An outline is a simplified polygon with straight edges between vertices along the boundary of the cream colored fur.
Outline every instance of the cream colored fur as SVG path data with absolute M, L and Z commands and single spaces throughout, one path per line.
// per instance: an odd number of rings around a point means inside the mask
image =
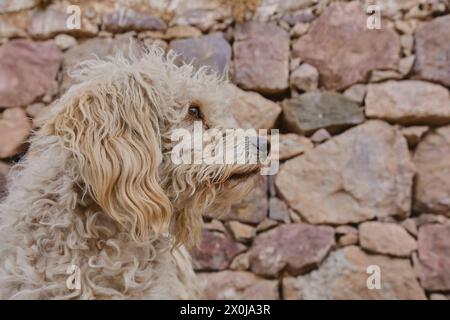
M 124 58 L 119 56 L 105 60 L 94 60 L 83 63 L 73 74 L 76 83 L 54 105 L 43 126 L 33 137 L 26 158 L 16 165 L 10 178 L 9 194 L 0 206 L 0 297 L 5 299 L 186 299 L 200 296 L 186 247 L 198 244 L 203 212 L 227 207 L 245 194 L 251 186 L 250 179 L 233 179 L 233 174 L 254 173 L 256 165 L 174 165 L 170 159 L 170 152 L 175 144 L 168 138 L 176 128 L 192 128 L 192 122 L 188 110 L 194 104 L 200 108 L 204 128 L 231 128 L 236 124 L 227 107 L 232 94 L 226 82 L 207 69 L 196 71 L 189 65 L 175 66 L 173 52 L 165 56 L 161 49 L 151 48 L 141 57 Z M 67 286 L 68 272 L 72 265 L 80 269 L 81 289 L 71 289 Z

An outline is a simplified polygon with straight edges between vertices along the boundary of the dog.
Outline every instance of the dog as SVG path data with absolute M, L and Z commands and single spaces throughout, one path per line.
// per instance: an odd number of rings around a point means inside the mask
M 201 297 L 188 252 L 189 248 L 199 243 L 203 212 L 225 210 L 249 192 L 261 163 L 220 164 L 190 163 L 174 164 L 170 154 L 177 144 L 172 135 L 179 128 L 192 133 L 193 123 L 200 123 L 204 130 L 213 129 L 222 134 L 213 136 L 206 145 L 213 149 L 223 142 L 225 128 L 236 128 L 237 124 L 228 108 L 234 92 L 227 79 L 205 67 L 198 69 L 189 64 L 175 64 L 176 54 L 152 46 L 140 57 L 118 55 L 112 58 L 87 60 L 72 72 L 75 84 L 54 103 L 41 127 L 32 137 L 27 155 L 12 170 L 8 194 L 0 205 L 0 293 L 2 299 L 192 299 Z M 263 144 L 258 137 L 249 143 L 228 147 L 234 152 L 257 153 Z

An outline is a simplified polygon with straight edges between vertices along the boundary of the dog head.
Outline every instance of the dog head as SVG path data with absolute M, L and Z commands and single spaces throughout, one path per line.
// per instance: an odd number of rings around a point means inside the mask
M 221 207 L 225 208 L 245 195 L 252 185 L 252 179 L 258 172 L 261 163 L 253 160 L 258 151 L 265 153 L 265 141 L 255 135 L 244 134 L 244 139 L 234 131 L 226 130 L 236 128 L 236 122 L 228 108 L 233 91 L 226 81 L 205 68 L 195 71 L 191 65 L 175 66 L 173 52 L 166 55 L 160 48 L 150 48 L 141 59 L 117 57 L 106 60 L 95 60 L 83 62 L 73 75 L 78 84 L 74 85 L 59 100 L 46 124 L 46 128 L 60 139 L 63 145 L 73 156 L 86 193 L 113 219 L 129 232 L 134 240 L 141 241 L 169 232 L 175 239 L 176 243 L 195 244 L 199 237 L 203 212 Z M 234 161 L 220 159 L 224 154 L 233 155 Z M 174 160 L 174 153 L 182 154 L 184 161 Z

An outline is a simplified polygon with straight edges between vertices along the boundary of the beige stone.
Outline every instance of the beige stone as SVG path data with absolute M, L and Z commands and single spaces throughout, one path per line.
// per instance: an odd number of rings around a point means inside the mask
M 413 251 L 417 249 L 417 244 L 414 238 L 406 232 L 406 231 L 402 226 L 391 223 L 369 222 L 362 223 L 359 228 L 359 239 L 361 247 L 369 251 L 377 253 L 403 257 L 409 257 Z
M 296 278 L 284 277 L 282 286 L 284 299 L 325 300 L 425 300 L 426 296 L 419 284 L 409 260 L 376 255 L 368 255 L 359 248 L 354 246 L 348 246 L 331 253 L 318 270 Z M 381 273 L 380 290 L 370 290 L 367 285 L 369 275 L 367 271 L 369 266 L 379 266 Z
M 435 125 L 444 124 L 450 122 L 450 98 L 449 91 L 444 87 L 434 84 L 421 81 L 408 80 L 406 81 L 390 81 L 378 84 L 370 84 L 368 87 L 368 92 L 365 100 L 366 104 L 366 116 L 372 118 L 379 118 L 398 123 L 405 124 L 420 124 Z
M 415 172 L 405 140 L 398 129 L 380 121 L 369 121 L 361 125 L 351 129 L 317 146 L 309 152 L 287 161 L 280 169 L 275 181 L 277 189 L 281 197 L 308 222 L 320 224 L 324 223 L 339 224 L 356 223 L 376 217 L 383 217 L 391 215 L 406 216 L 410 214 L 412 181 Z

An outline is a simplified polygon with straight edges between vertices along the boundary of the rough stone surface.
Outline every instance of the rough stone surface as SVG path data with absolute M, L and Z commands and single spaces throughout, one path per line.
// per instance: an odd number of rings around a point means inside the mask
M 267 216 L 268 210 L 267 187 L 267 178 L 263 176 L 260 176 L 252 192 L 240 203 L 232 206 L 229 214 L 225 215 L 222 219 L 230 219 L 237 220 L 244 223 L 257 224 L 263 221 Z
M 7 190 L 7 176 L 10 169 L 10 167 L 8 164 L 1 162 L 0 163 L 0 202 L 3 196 L 4 197 Z
M 361 247 L 369 251 L 377 253 L 403 257 L 409 257 L 413 251 L 417 249 L 417 244 L 414 238 L 410 236 L 402 226 L 392 223 L 368 222 L 364 222 L 359 227 L 359 238 Z
M 443 15 L 447 11 L 448 5 L 448 1 L 444 0 L 433 0 L 426 3 L 420 0 L 415 0 L 420 2 L 407 12 L 404 17 L 406 19 L 425 19 L 428 17 Z M 446 5 L 447 2 L 447 7 Z
M 66 12 L 67 8 L 63 6 L 59 7 L 51 6 L 44 10 L 38 10 L 34 11 L 30 25 L 28 29 L 28 33 L 35 38 L 42 39 L 47 39 L 61 33 L 66 33 L 84 36 L 94 36 L 98 31 L 98 27 L 82 16 L 80 18 L 80 28 L 68 28 L 68 22 L 69 16 Z
M 175 15 L 170 23 L 171 26 L 176 25 L 191 25 L 197 27 L 203 31 L 209 30 L 212 26 L 220 21 L 231 23 L 231 8 L 228 3 L 221 0 L 195 0 L 193 1 L 177 1 L 173 4 L 177 6 L 170 9 L 174 10 Z
M 11 38 L 22 37 L 26 37 L 26 31 L 21 28 L 13 24 L 6 19 L 2 19 L 2 17 L 0 17 L 0 38 Z
M 228 226 L 232 233 L 234 238 L 238 241 L 242 242 L 246 242 L 250 241 L 253 237 L 255 233 L 255 228 L 237 221 L 228 221 Z
M 202 35 L 202 32 L 198 29 L 194 27 L 190 26 L 174 26 L 172 27 L 167 29 L 167 30 L 164 36 L 166 40 L 176 39 L 187 38 L 191 38 L 198 37 Z
M 450 299 L 448 284 L 448 225 L 450 221 L 450 133 L 446 102 L 450 88 L 449 45 L 450 0 L 138 0 L 0 0 L 0 53 L 7 51 L 8 59 L 0 58 L 0 102 L 13 101 L 12 106 L 0 104 L 0 198 L 5 196 L 4 176 L 11 166 L 29 153 L 26 139 L 42 126 L 55 101 L 76 81 L 67 76 L 74 66 L 87 59 L 104 58 L 121 52 L 128 58 L 131 48 L 138 59 L 143 52 L 141 46 L 158 46 L 166 52 L 178 46 L 183 50 L 181 58 L 198 66 L 208 65 L 221 73 L 229 67 L 230 88 L 224 97 L 237 121 L 226 125 L 270 130 L 271 160 L 279 160 L 279 173 L 262 178 L 243 202 L 205 215 L 201 248 L 192 251 L 194 263 L 210 298 L 258 299 L 301 298 L 410 299 L 427 297 L 431 300 Z M 300 122 L 281 108 L 283 100 L 294 99 L 305 93 L 330 93 L 341 94 L 353 102 L 362 117 L 358 123 L 347 123 L 348 110 L 333 101 L 325 111 L 312 105 L 310 113 L 298 112 L 298 118 L 303 121 L 306 114 L 318 128 L 307 132 L 296 127 Z M 307 252 L 316 236 L 305 239 L 304 233 L 278 231 L 310 223 L 309 228 L 326 225 L 334 231 L 333 244 L 324 258 Z M 381 267 L 381 290 L 367 290 L 367 267 L 370 263 Z M 365 10 L 371 3 L 381 6 L 381 30 L 371 30 L 367 23 L 374 17 Z M 67 6 L 74 4 L 81 9 L 81 29 L 69 29 Z M 274 253 L 256 263 L 252 255 L 253 247 L 274 247 Z M 49 52 L 39 49 L 47 38 L 59 56 L 62 66 Z M 24 52 L 15 48 L 17 39 L 38 48 Z M 366 105 L 369 86 L 371 91 L 371 103 Z M 258 243 L 266 237 L 271 239 L 268 245 Z M 365 110 L 376 113 L 367 120 Z M 414 262 L 415 273 L 411 272 L 410 262 Z M 373 87 L 383 87 L 373 94 Z M 296 126 L 288 128 L 289 119 Z M 414 241 L 420 249 L 412 250 Z M 354 252 L 346 256 L 343 249 Z M 285 264 L 278 272 L 278 263 Z
M 416 62 L 414 66 L 414 72 L 418 78 L 442 83 L 450 88 L 450 34 L 448 30 L 450 29 L 450 14 L 445 16 L 437 18 L 429 22 L 420 23 L 415 34 L 416 43 L 415 47 L 416 55 Z
M 234 241 L 226 235 L 206 230 L 202 231 L 201 243 L 199 247 L 192 250 L 193 265 L 195 270 L 201 271 L 222 270 L 227 268 L 234 257 L 245 250 L 245 246 Z
M 402 134 L 403 134 L 407 141 L 409 146 L 412 148 L 416 146 L 420 141 L 422 138 L 430 129 L 428 126 L 409 126 L 411 127 L 406 127 L 401 129 Z
M 308 8 L 304 9 L 296 10 L 292 12 L 287 12 L 287 13 L 283 15 L 282 20 L 283 21 L 287 22 L 290 26 L 295 26 L 295 24 L 300 23 L 309 23 L 313 21 L 316 17 L 314 13 L 312 8 Z
M 362 104 L 366 95 L 367 91 L 367 85 L 361 84 L 356 84 L 352 86 L 345 90 L 344 95 L 345 96 L 351 100 L 357 102 L 358 104 Z
M 325 141 L 330 139 L 331 137 L 330 133 L 325 129 L 318 129 L 311 137 L 311 141 L 315 143 L 321 143 Z
M 418 240 L 418 258 L 415 265 L 417 269 L 422 286 L 427 290 L 434 291 L 450 291 L 450 222 L 445 224 L 431 224 L 423 226 L 419 229 Z
M 311 92 L 292 99 L 284 100 L 283 107 L 284 122 L 287 128 L 292 131 L 301 134 L 310 134 L 319 129 L 324 128 L 331 132 L 335 132 L 352 125 L 358 124 L 364 121 L 363 110 L 354 102 L 348 99 L 344 96 L 340 94 L 331 92 Z
M 351 234 L 347 234 L 340 237 L 338 241 L 338 245 L 339 247 L 343 247 L 353 245 L 359 244 L 358 243 L 359 240 L 358 233 L 349 233 Z
M 369 82 L 374 83 L 376 83 L 384 81 L 393 79 L 397 80 L 402 79 L 402 75 L 399 72 L 391 70 L 374 70 L 373 72 L 372 70 L 370 77 Z
M 298 10 L 303 9 L 317 2 L 313 0 L 285 0 L 281 1 L 267 0 L 261 0 L 256 10 L 255 15 L 255 19 L 263 21 L 267 21 L 272 18 L 292 12 L 296 12 Z
M 365 2 L 368 4 L 375 4 L 379 5 L 382 15 L 388 17 L 392 18 L 401 16 L 403 11 L 407 11 L 419 5 L 423 1 L 419 0 L 397 0 L 393 1 L 389 0 L 369 0 Z
M 359 239 L 359 234 L 357 229 L 353 227 L 345 225 L 336 227 L 335 232 L 338 237 L 338 246 L 341 247 L 352 245 L 356 245 L 358 243 Z
M 278 225 L 277 221 L 275 221 L 270 219 L 266 219 L 257 225 L 256 229 L 257 233 L 260 233 L 266 231 L 275 227 Z
M 403 53 L 405 56 L 409 56 L 412 53 L 414 45 L 414 38 L 413 36 L 409 34 L 406 34 L 401 36 L 400 41 L 402 47 Z
M 140 12 L 131 9 L 123 8 L 116 11 L 107 14 L 103 16 L 103 22 L 102 20 L 103 29 L 110 32 L 122 32 L 132 30 L 136 31 L 155 30 L 161 31 L 166 29 L 166 25 L 164 21 L 156 17 Z
M 61 34 L 56 36 L 55 37 L 55 43 L 61 51 L 62 49 L 63 51 L 75 46 L 77 43 L 77 39 L 69 35 Z
M 38 1 L 36 0 L 3 0 L 0 4 L 0 13 L 16 12 L 17 11 L 28 9 L 32 8 L 37 5 Z
M 415 55 L 411 55 L 407 57 L 401 59 L 399 63 L 399 71 L 403 76 L 407 76 L 411 71 L 415 61 Z
M 417 217 L 413 218 L 418 228 L 424 225 L 437 223 L 442 224 L 446 223 L 448 220 L 444 216 L 432 214 L 430 213 L 423 213 L 425 214 L 421 214 Z
M 297 38 L 302 36 L 308 31 L 310 24 L 308 23 L 299 22 L 295 24 L 295 26 L 291 29 L 290 36 L 293 38 Z
M 248 270 L 250 267 L 249 253 L 248 252 L 244 252 L 244 253 L 237 255 L 233 260 L 230 266 L 230 269 L 233 270 L 239 270 L 243 271 L 244 270 Z
M 396 69 L 399 60 L 400 44 L 398 36 L 392 31 L 386 28 L 367 31 L 367 17 L 363 7 L 357 0 L 349 3 L 337 2 L 327 7 L 320 17 L 313 22 L 307 34 L 299 39 L 293 46 L 293 57 L 299 57 L 304 61 L 316 67 L 320 71 L 322 85 L 327 89 L 344 89 L 355 83 L 365 80 L 370 70 L 381 69 Z
M 281 168 L 276 179 L 276 186 L 282 197 L 286 199 L 291 208 L 295 209 L 308 221 L 312 223 L 326 223 L 339 224 L 354 223 L 374 218 L 392 215 L 407 216 L 410 211 L 411 201 L 412 179 L 415 171 L 409 153 L 405 139 L 397 129 L 381 121 L 369 121 L 342 134 L 320 145 L 303 155 L 287 161 Z
M 289 211 L 287 206 L 285 202 L 277 198 L 273 197 L 269 199 L 269 218 L 278 221 L 286 223 L 289 223 Z
M 39 42 L 35 42 L 27 40 L 13 40 L 0 47 L 0 107 L 21 107 L 33 102 L 37 98 L 45 94 L 50 88 L 57 74 L 62 58 L 61 52 L 56 46 L 53 41 Z
M 226 72 L 229 67 L 232 53 L 230 45 L 224 38 L 222 33 L 214 33 L 208 35 L 192 38 L 176 40 L 172 41 L 170 45 L 171 49 L 180 54 L 179 62 L 191 63 L 197 68 L 206 65 L 211 67 L 216 71 L 222 73 Z
M 417 238 L 418 233 L 418 229 L 414 219 L 410 218 L 408 218 L 401 222 L 401 224 L 405 229 L 407 231 L 416 238 Z
M 279 134 L 279 160 L 286 160 L 306 152 L 314 147 L 312 143 L 308 138 L 301 136 L 297 134 L 289 133 L 291 134 Z
M 427 124 L 442 125 L 450 122 L 450 95 L 448 90 L 441 86 L 421 81 L 407 80 L 409 81 L 390 81 L 379 84 L 369 84 L 368 91 L 365 101 L 366 105 L 366 116 L 373 118 L 379 118 L 398 123 L 405 124 Z
M 305 92 L 314 91 L 318 89 L 319 78 L 319 74 L 316 68 L 306 63 L 299 66 L 291 75 L 290 80 L 291 86 L 301 91 Z
M 272 300 L 279 299 L 278 288 L 278 282 L 275 280 L 267 280 L 256 276 L 251 273 L 242 271 L 221 271 L 223 272 L 211 273 L 200 273 L 198 276 L 200 286 L 204 291 L 204 299 L 218 300 Z
M 417 20 L 413 19 L 409 19 L 411 20 L 395 20 L 394 24 L 397 31 L 402 34 L 413 34 L 415 29 L 417 26 Z
M 44 103 L 38 102 L 27 106 L 25 110 L 27 114 L 33 118 L 38 117 L 39 115 L 45 107 L 46 107 Z
M 365 254 L 362 250 L 354 246 L 349 246 L 332 252 L 319 269 L 308 274 L 294 278 L 287 277 L 283 279 L 283 295 L 284 299 L 325 300 L 354 300 L 358 299 L 383 300 L 390 299 L 425 300 L 426 297 L 417 280 L 414 272 L 409 261 L 405 259 L 391 258 L 385 256 Z M 372 265 L 380 266 L 381 275 L 381 290 L 369 290 L 367 286 L 368 277 L 367 268 Z
M 288 33 L 279 27 L 272 24 L 266 24 L 255 22 L 248 22 L 243 24 L 238 24 L 235 31 L 235 41 L 233 45 L 234 59 L 234 80 L 242 88 L 269 94 L 274 94 L 283 92 L 288 88 L 289 66 L 289 37 Z
M 226 233 L 226 229 L 222 222 L 216 219 L 212 219 L 210 222 L 204 223 L 203 228 L 204 228 L 210 231 L 216 231 L 222 233 Z
M 442 294 L 438 294 L 434 293 L 435 294 L 430 294 L 430 300 L 450 300 L 450 295 L 447 296 Z
M 317 266 L 327 254 L 334 244 L 334 232 L 333 228 L 325 226 L 313 226 L 305 224 L 286 224 L 258 235 L 255 239 L 254 244 L 250 252 L 250 258 L 251 270 L 256 274 L 268 276 L 275 276 L 281 272 L 286 270 L 289 274 L 298 275 L 310 270 Z
M 30 133 L 31 126 L 29 122 L 23 109 L 17 108 L 10 108 L 5 111 L 1 114 L 0 121 L 0 158 L 4 158 L 11 157 L 15 155 L 19 152 L 21 147 Z
M 450 152 L 450 126 L 442 127 L 427 135 L 417 146 L 414 156 L 414 161 L 417 167 L 416 183 L 415 188 L 415 200 L 414 207 L 418 212 L 422 211 L 443 214 L 450 218 L 450 163 L 448 159 Z
M 244 91 L 236 87 L 235 90 L 234 97 L 231 104 L 231 110 L 241 128 L 248 129 L 253 128 L 257 130 L 262 129 L 269 129 L 274 128 L 277 119 L 281 111 L 281 107 L 277 104 L 267 99 L 255 92 Z

